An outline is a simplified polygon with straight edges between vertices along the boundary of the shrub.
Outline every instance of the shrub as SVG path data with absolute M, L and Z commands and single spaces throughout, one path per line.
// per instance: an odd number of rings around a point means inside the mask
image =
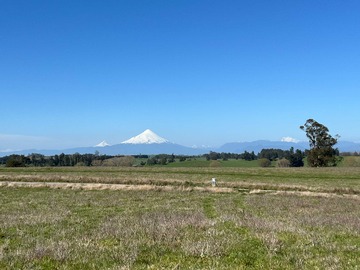
M 86 166 L 84 162 L 78 162 L 75 166 L 79 167 Z
M 281 158 L 283 159 L 278 160 L 277 165 L 279 167 L 290 167 L 290 161 L 285 158 Z
M 102 160 L 93 160 L 91 164 L 93 166 L 101 166 L 102 164 Z
M 271 165 L 271 161 L 269 159 L 265 158 L 262 158 L 258 160 L 259 166 L 262 167 L 269 167 Z
M 109 159 L 103 161 L 103 166 L 112 166 L 127 167 L 131 167 L 135 162 L 135 158 L 132 156 L 125 156 L 123 157 L 117 157 Z

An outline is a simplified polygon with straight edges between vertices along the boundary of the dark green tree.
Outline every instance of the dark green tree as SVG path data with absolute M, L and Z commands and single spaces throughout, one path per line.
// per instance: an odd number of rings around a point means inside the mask
M 175 162 L 175 156 L 173 153 L 170 157 L 169 155 L 168 162 L 171 163 Z
M 300 167 L 304 166 L 304 162 L 303 161 L 304 155 L 302 151 L 298 149 L 297 149 L 295 153 L 294 152 L 292 148 L 292 151 L 290 150 L 291 153 L 288 159 L 290 162 L 290 167 Z
M 16 155 L 14 154 L 9 156 L 6 162 L 6 167 L 25 167 L 29 160 L 28 158 L 27 158 L 23 155 Z
M 306 135 L 309 139 L 310 149 L 307 155 L 308 165 L 312 167 L 319 167 L 336 166 L 339 160 L 338 154 L 338 150 L 333 148 L 333 147 L 337 142 L 339 135 L 336 135 L 335 138 L 330 135 L 327 127 L 323 125 L 312 119 L 308 119 L 304 125 L 299 128 L 306 132 Z
M 152 165 L 156 165 L 157 163 L 157 159 L 154 157 L 150 158 L 148 158 L 146 164 L 152 166 Z
M 209 156 L 211 161 L 212 160 L 216 160 L 221 158 L 220 154 L 216 152 L 210 151 Z

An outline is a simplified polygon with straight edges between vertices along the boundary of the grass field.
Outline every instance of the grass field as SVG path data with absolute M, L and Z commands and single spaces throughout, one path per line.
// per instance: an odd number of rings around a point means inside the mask
M 170 163 L 166 166 L 171 167 L 251 167 L 249 168 L 255 167 L 259 167 L 258 162 L 257 160 L 252 161 L 248 161 L 240 159 L 236 160 L 235 159 L 231 159 L 226 161 L 221 160 L 213 161 L 207 160 L 204 158 L 195 158 L 197 159 L 192 159 L 181 162 L 179 161 L 172 163 Z
M 360 264 L 360 168 L 353 167 L 325 168 L 255 168 L 221 167 L 183 167 L 174 168 L 166 167 L 115 168 L 94 167 L 90 168 L 0 168 L 0 183 L 18 182 L 97 183 L 124 184 L 135 187 L 135 190 L 101 190 L 67 189 L 0 187 L 0 269 L 358 269 Z M 196 191 L 198 187 L 209 187 L 212 176 L 218 178 L 218 186 L 230 189 L 227 193 Z M 171 189 L 143 189 L 144 185 L 175 188 Z
M 132 168 L 116 167 L 54 167 L 48 168 L 44 167 L 20 168 L 0 168 L 0 182 L 11 181 L 43 182 L 88 183 L 100 183 L 117 184 L 138 185 L 147 184 L 161 186 L 184 186 L 188 187 L 205 186 L 209 186 L 212 177 L 217 178 L 218 187 L 261 189 L 290 190 L 295 190 L 346 193 L 360 193 L 360 167 L 306 168 L 264 168 L 214 167 L 198 168 L 200 167 L 181 167 L 175 168 L 164 166 L 159 167 L 136 167 Z

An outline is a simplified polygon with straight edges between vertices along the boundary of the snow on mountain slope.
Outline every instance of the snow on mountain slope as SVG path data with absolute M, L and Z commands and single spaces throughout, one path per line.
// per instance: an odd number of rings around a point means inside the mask
M 169 141 L 159 136 L 155 133 L 149 129 L 146 130 L 140 134 L 127 140 L 122 142 L 122 144 L 156 144 L 169 143 Z
M 97 147 L 101 147 L 110 146 L 110 144 L 108 144 L 105 140 L 100 143 L 94 146 Z

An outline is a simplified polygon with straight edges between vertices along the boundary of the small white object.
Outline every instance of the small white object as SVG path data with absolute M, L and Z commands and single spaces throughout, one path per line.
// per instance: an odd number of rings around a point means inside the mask
M 216 178 L 212 178 L 212 182 L 211 180 L 212 184 L 212 186 L 215 187 L 216 185 Z

